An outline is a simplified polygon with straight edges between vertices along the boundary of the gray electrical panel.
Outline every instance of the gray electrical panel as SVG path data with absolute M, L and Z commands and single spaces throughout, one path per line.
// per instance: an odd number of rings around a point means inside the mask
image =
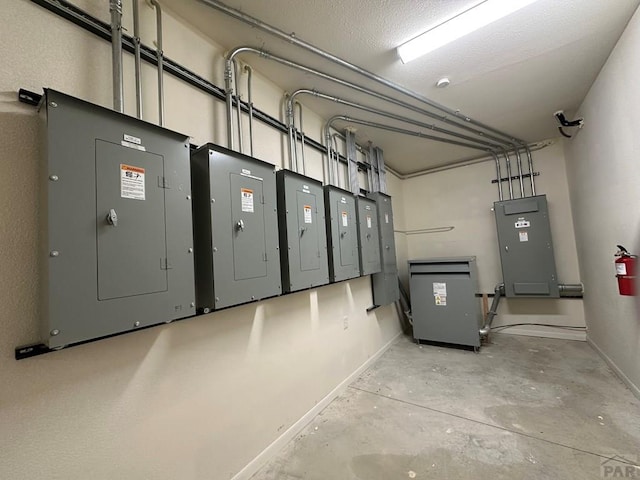
M 192 247 L 189 151 L 189 137 L 55 91 L 47 88 L 40 105 L 44 161 L 42 172 L 42 231 L 41 235 L 43 339 L 50 349 L 189 316 L 195 314 L 194 270 Z
M 391 197 L 385 193 L 379 192 L 374 192 L 367 195 L 370 198 L 376 201 L 378 227 L 381 257 L 381 272 L 372 275 L 373 303 L 378 306 L 387 305 L 393 303 L 399 299 L 398 273 L 396 258 L 392 204 Z
M 358 233 L 355 197 L 349 192 L 334 186 L 328 185 L 324 187 L 325 201 L 325 212 L 328 244 L 329 276 L 332 283 L 360 276 L 360 271 L 358 251 Z
M 213 144 L 206 144 L 192 154 L 192 177 L 196 286 L 196 301 L 198 312 L 206 312 L 281 294 L 280 261 L 278 247 L 276 180 L 274 166 L 269 164 Z
M 278 219 L 283 292 L 292 292 L 329 283 L 324 197 L 322 183 L 289 170 L 281 170 L 276 173 L 278 196 Z
M 506 297 L 542 297 L 559 298 L 559 292 L 548 212 L 546 195 L 496 202 L 494 204 L 503 277 Z
M 413 322 L 413 335 L 416 340 L 439 342 L 476 347 L 480 347 L 480 336 L 479 332 L 482 322 L 482 316 L 479 299 L 475 297 L 477 289 L 477 277 L 475 257 L 454 257 L 417 260 L 409 260 L 411 307 Z
M 380 247 L 378 225 L 378 217 L 377 208 L 375 200 L 370 199 L 363 197 L 357 197 L 356 201 L 358 224 L 358 232 L 360 259 L 360 267 L 362 275 L 368 275 L 381 272 L 381 262 Z

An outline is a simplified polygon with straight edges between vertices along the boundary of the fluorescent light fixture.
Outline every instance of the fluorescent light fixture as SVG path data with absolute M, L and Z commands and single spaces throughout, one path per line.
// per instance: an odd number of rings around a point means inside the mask
M 398 47 L 397 51 L 404 64 L 445 45 L 523 8 L 538 0 L 486 0 L 444 22 Z

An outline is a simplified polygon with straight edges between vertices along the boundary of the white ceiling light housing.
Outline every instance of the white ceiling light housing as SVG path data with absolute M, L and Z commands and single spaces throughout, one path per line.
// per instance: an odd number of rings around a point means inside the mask
M 436 87 L 440 88 L 444 88 L 450 85 L 450 80 L 448 77 L 444 77 L 440 79 L 439 79 L 436 84 Z
M 430 52 L 523 8 L 538 0 L 485 0 L 477 5 L 442 23 L 398 47 L 397 51 L 403 63 L 406 63 Z

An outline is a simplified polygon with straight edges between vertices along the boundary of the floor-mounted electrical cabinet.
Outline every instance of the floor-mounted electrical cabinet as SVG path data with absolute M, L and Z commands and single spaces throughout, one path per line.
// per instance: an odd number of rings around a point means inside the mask
M 378 215 L 376 201 L 365 197 L 357 197 L 356 202 L 356 206 L 358 225 L 358 236 L 360 259 L 360 269 L 362 275 L 368 275 L 381 272 L 381 262 L 378 223 Z
M 278 194 L 278 218 L 282 280 L 283 292 L 292 292 L 329 283 L 324 197 L 322 184 L 316 180 L 288 170 L 281 170 L 276 173 Z
M 542 195 L 498 202 L 494 204 L 501 262 L 506 297 L 528 297 L 559 298 L 559 292 L 546 196 Z
M 379 236 L 379 246 L 381 254 L 381 272 L 372 275 L 373 303 L 378 306 L 387 305 L 393 303 L 399 299 L 398 273 L 396 257 L 392 204 L 391 197 L 385 193 L 377 192 L 367 194 L 367 197 L 376 201 L 378 230 Z
M 358 277 L 360 272 L 358 249 L 358 233 L 355 197 L 350 192 L 328 184 L 324 189 L 325 211 L 328 247 L 329 275 L 331 283 Z
M 40 104 L 43 146 L 41 215 L 42 293 L 43 341 L 51 349 L 193 315 L 195 307 L 190 171 L 189 160 L 189 137 L 47 88 Z
M 281 285 L 277 219 L 275 166 L 213 144 L 206 144 L 191 154 L 192 177 L 196 283 L 196 302 L 199 313 L 210 311 L 278 295 L 282 292 Z

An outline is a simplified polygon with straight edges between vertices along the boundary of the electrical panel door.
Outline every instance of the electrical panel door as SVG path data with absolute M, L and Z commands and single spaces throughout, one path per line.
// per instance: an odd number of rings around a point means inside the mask
M 355 198 L 351 193 L 334 186 L 325 186 L 325 210 L 328 246 L 329 272 L 331 281 L 335 282 L 357 277 L 360 275 L 358 251 L 358 243 Z
M 278 205 L 278 222 L 279 228 L 282 283 L 284 292 L 292 292 L 329 283 L 327 252 L 327 242 L 325 226 L 325 209 L 322 184 L 314 179 L 286 170 L 277 171 Z
M 210 311 L 274 296 L 281 294 L 276 204 L 276 189 L 275 170 L 273 165 L 213 144 L 206 144 L 191 154 L 196 272 L 196 299 L 198 311 L 206 313 Z
M 41 103 L 43 171 L 41 188 L 42 196 L 42 293 L 43 339 L 48 347 L 55 348 L 195 315 L 195 299 L 189 151 L 189 137 L 47 88 Z
M 546 196 L 542 195 L 498 202 L 494 203 L 500 253 L 506 297 L 559 297 L 559 292 L 551 234 Z
M 370 198 L 376 201 L 378 218 L 381 258 L 381 272 L 372 275 L 372 281 L 373 301 L 375 305 L 387 305 L 399 300 L 398 271 L 396 257 L 395 240 L 393 216 L 391 196 L 381 192 L 376 192 L 366 195 Z
M 362 197 L 357 197 L 358 230 L 360 257 L 360 266 L 362 275 L 368 275 L 381 272 L 381 261 L 379 237 L 378 224 L 378 217 L 376 201 Z

